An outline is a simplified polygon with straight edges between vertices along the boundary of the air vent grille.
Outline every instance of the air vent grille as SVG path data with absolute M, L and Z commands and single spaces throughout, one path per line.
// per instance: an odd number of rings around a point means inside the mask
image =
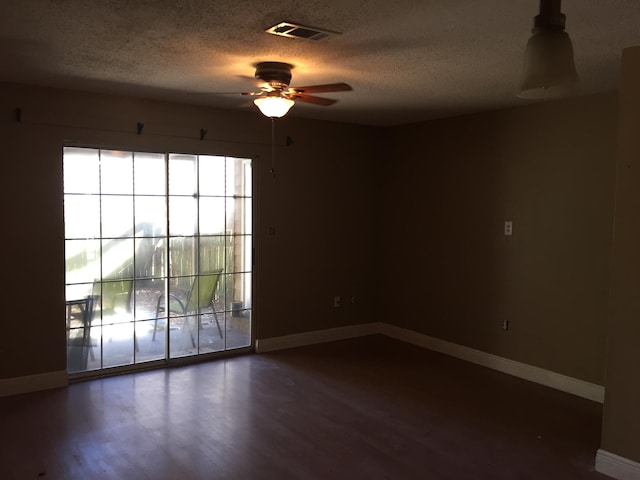
M 341 33 L 322 29 L 315 28 L 287 22 L 280 22 L 280 23 L 265 30 L 267 33 L 292 38 L 303 38 L 313 40 L 321 40 L 333 35 L 338 35 Z

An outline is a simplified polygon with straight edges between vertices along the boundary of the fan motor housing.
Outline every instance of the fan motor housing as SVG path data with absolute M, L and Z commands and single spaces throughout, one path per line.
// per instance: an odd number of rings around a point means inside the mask
M 291 80 L 291 73 L 292 65 L 280 62 L 261 62 L 256 65 L 255 78 L 263 81 L 273 86 L 277 85 L 288 86 Z

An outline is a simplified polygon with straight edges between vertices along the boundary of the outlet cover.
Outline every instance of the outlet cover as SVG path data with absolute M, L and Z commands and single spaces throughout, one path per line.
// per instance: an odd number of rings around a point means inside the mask
M 504 222 L 504 235 L 507 236 L 511 236 L 513 233 L 513 221 L 512 221 L 509 220 Z

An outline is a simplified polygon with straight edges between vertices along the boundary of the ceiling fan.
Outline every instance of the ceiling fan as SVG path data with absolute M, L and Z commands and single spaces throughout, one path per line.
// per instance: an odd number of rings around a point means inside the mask
M 316 96 L 311 94 L 332 92 L 351 91 L 352 87 L 345 83 L 338 83 L 299 87 L 290 87 L 292 65 L 280 62 L 261 62 L 256 65 L 255 78 L 262 82 L 259 91 L 245 92 L 241 95 L 257 96 L 254 102 L 265 116 L 273 118 L 283 117 L 297 101 L 323 106 L 329 106 L 337 102 L 337 100 Z

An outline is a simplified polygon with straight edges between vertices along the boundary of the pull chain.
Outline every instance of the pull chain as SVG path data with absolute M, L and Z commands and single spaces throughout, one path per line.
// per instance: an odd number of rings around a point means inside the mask
M 273 178 L 275 179 L 275 118 L 271 116 L 271 165 L 270 172 Z

